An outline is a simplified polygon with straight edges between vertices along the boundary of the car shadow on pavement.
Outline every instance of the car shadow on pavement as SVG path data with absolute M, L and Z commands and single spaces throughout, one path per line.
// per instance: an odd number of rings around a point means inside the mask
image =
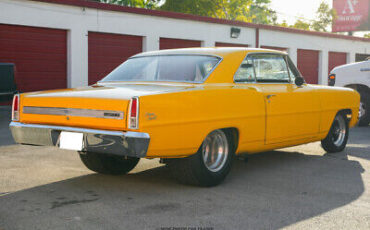
M 9 129 L 9 124 L 11 120 L 11 107 L 9 106 L 0 106 L 0 146 L 11 145 L 15 144 L 11 135 L 11 133 Z
M 285 227 L 346 205 L 358 199 L 365 190 L 361 175 L 364 170 L 358 162 L 348 160 L 346 154 L 317 156 L 318 155 L 307 155 L 297 152 L 274 151 L 250 156 L 248 162 L 235 160 L 231 173 L 221 185 L 211 188 L 202 188 L 178 184 L 173 178 L 167 167 L 162 166 L 123 176 L 110 176 L 91 174 L 16 192 L 0 196 L 0 227 L 7 229 L 15 229 L 20 228 L 37 229 L 157 229 L 163 227 L 179 227 L 204 226 L 216 229 L 275 229 Z
M 368 160 L 370 160 L 370 126 L 366 127 L 355 127 L 357 128 L 350 130 L 353 132 L 361 132 L 361 135 L 351 135 L 351 131 L 349 141 L 344 152 L 351 156 L 362 158 Z

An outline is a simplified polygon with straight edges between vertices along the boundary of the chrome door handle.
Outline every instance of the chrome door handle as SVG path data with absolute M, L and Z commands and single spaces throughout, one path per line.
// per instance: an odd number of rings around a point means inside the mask
M 278 96 L 274 94 L 270 94 L 272 95 L 267 95 L 267 98 L 268 100 L 272 98 L 273 97 Z

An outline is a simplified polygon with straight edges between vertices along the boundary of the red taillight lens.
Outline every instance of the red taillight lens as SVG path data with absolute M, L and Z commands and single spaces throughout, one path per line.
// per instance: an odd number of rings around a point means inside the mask
M 131 129 L 138 129 L 138 124 L 139 106 L 139 99 L 136 97 L 135 97 L 131 99 L 130 106 L 128 121 L 128 127 Z
M 19 94 L 15 94 L 17 95 L 14 95 L 13 99 L 12 108 L 12 121 L 19 121 Z
M 137 98 L 133 98 L 131 104 L 131 110 L 130 117 L 136 117 L 137 113 Z

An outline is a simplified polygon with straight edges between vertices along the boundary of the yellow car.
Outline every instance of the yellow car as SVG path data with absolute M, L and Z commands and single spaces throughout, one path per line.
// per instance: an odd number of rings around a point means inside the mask
M 15 141 L 22 144 L 47 145 L 78 151 L 82 161 L 88 168 L 98 173 L 111 174 L 126 174 L 136 166 L 140 158 L 159 158 L 170 167 L 181 181 L 202 186 L 213 186 L 218 184 L 228 175 L 234 155 L 250 154 L 317 141 L 321 141 L 324 149 L 328 152 L 339 152 L 345 148 L 350 128 L 357 124 L 360 99 L 359 94 L 350 89 L 305 84 L 303 78 L 286 53 L 263 49 L 231 48 L 191 48 L 150 52 L 139 54 L 129 59 L 96 84 L 91 86 L 82 88 L 29 93 L 15 95 L 13 102 L 12 120 L 10 127 Z

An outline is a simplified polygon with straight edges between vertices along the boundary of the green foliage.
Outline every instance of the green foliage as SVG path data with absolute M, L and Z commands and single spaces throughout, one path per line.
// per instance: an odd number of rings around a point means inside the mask
M 310 25 L 311 27 L 310 23 L 308 23 L 302 20 L 303 19 L 298 19 L 295 23 L 295 24 L 289 27 L 305 30 L 310 30 Z
M 271 1 L 272 0 L 166 0 L 164 4 L 159 8 L 162 10 L 178 12 L 224 19 L 265 24 L 269 24 L 276 21 L 276 13 L 269 9 L 268 7 Z
M 212 16 L 216 17 L 218 15 L 216 14 L 218 1 L 208 0 L 200 0 L 196 1 L 192 0 L 166 0 L 164 4 L 159 8 L 160 10 L 176 12 L 204 16 Z
M 370 33 L 366 33 L 368 34 L 364 34 L 364 38 L 370 38 Z
M 277 14 L 269 8 L 270 0 L 92 0 L 106 3 L 115 4 L 133 7 L 152 9 L 156 9 L 175 12 L 218 18 L 223 19 L 234 20 L 264 24 L 275 24 L 277 20 Z
M 250 10 L 249 14 L 254 15 L 254 16 L 252 20 L 253 23 L 262 24 L 276 24 L 277 20 L 277 16 L 276 12 L 270 9 L 269 6 L 271 2 L 271 0 L 254 0 L 250 8 Z
M 316 16 L 317 20 L 314 20 L 311 26 L 312 29 L 316 31 L 328 32 L 327 31 L 328 28 L 331 24 L 332 26 L 333 21 L 336 17 L 336 13 L 335 10 L 331 9 L 330 8 L 328 4 L 322 1 L 316 13 Z
M 160 1 L 161 0 L 96 0 L 105 3 L 115 4 L 132 7 L 136 7 L 143 8 L 152 9 L 156 7 Z
M 322 1 L 316 13 L 316 19 L 311 21 L 306 21 L 303 19 L 297 19 L 297 21 L 292 25 L 288 25 L 286 21 L 280 24 L 274 24 L 279 26 L 295 28 L 305 30 L 312 30 L 316 31 L 327 32 L 329 27 L 331 26 L 333 22 L 336 17 L 336 13 L 335 10 L 331 9 L 330 8 L 328 4 Z

